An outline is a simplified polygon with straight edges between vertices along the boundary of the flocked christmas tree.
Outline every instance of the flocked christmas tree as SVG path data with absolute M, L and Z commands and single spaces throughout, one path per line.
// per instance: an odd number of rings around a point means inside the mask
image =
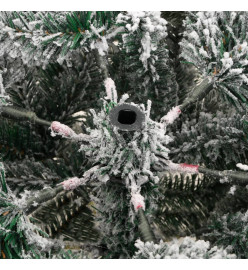
M 247 115 L 248 82 L 247 35 L 248 31 L 247 12 L 2 12 L 0 16 L 0 151 L 1 156 L 0 179 L 0 258 L 248 258 L 247 236 L 247 199 L 248 171 Z

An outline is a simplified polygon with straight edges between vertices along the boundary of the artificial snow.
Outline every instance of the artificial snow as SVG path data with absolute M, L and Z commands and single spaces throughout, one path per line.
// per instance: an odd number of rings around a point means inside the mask
M 117 103 L 117 94 L 116 87 L 114 82 L 111 78 L 107 78 L 106 80 L 105 78 L 104 84 L 107 96 L 106 95 L 105 99 L 110 100 L 113 102 Z
M 167 36 L 167 27 L 166 29 L 167 21 L 161 17 L 160 12 L 126 12 L 125 15 L 121 12 L 117 17 L 117 23 L 124 25 L 127 33 L 122 34 L 122 38 L 124 43 L 124 49 L 129 52 L 129 36 L 134 38 L 136 34 L 140 42 L 136 44 L 140 46 L 138 50 L 140 54 L 139 59 L 142 63 L 144 72 L 149 70 L 152 74 L 152 78 L 153 82 L 159 80 L 159 74 L 158 76 L 155 66 L 155 62 L 159 59 L 153 54 L 157 49 L 159 42 Z M 145 90 L 146 88 L 147 82 L 144 81 L 143 83 Z
M 237 188 L 235 184 L 234 186 L 231 187 L 228 193 L 232 195 L 234 195 L 235 192 Z
M 3 84 L 3 78 L 2 76 L 3 72 L 8 71 L 5 69 L 2 71 L 0 71 L 0 106 L 5 103 L 7 102 L 5 101 L 9 99 L 9 97 L 5 91 L 5 88 Z
M 243 164 L 239 163 L 235 165 L 237 166 L 237 167 L 242 170 L 247 171 L 248 171 L 248 165 Z
M 169 170 L 181 172 L 186 173 L 198 174 L 199 172 L 198 170 L 199 166 L 197 165 L 186 164 L 186 163 L 181 164 L 177 164 L 172 162 L 168 160 L 167 162 L 168 168 Z
M 224 54 L 224 58 L 221 59 L 222 64 L 224 69 L 228 69 L 232 67 L 233 63 L 233 61 L 228 52 L 225 52 Z
M 53 121 L 50 127 L 51 131 L 51 136 L 61 135 L 63 137 L 71 137 L 75 135 L 75 132 L 70 128 L 68 126 L 61 123 L 57 121 Z
M 136 212 L 137 212 L 139 208 L 143 208 L 141 209 L 145 210 L 145 206 L 144 197 L 139 193 L 133 193 L 131 196 L 131 202 L 133 205 Z
M 163 242 L 162 240 L 157 244 L 150 242 L 144 242 L 139 239 L 136 241 L 135 245 L 138 250 L 133 257 L 135 259 L 209 259 L 207 258 L 216 259 L 225 259 L 227 258 L 232 259 L 236 258 L 236 255 L 230 254 L 224 248 L 215 246 L 211 248 L 209 241 L 199 240 L 189 237 L 179 239 L 174 239 L 169 242 Z
M 66 180 L 61 183 L 63 186 L 64 190 L 72 190 L 78 187 L 81 183 L 80 179 L 77 177 L 72 177 L 74 178 L 70 178 Z
M 121 104 L 125 102 L 129 97 L 129 95 L 128 94 L 124 94 L 123 96 L 122 94 L 121 100 L 120 98 L 119 104 Z
M 149 69 L 148 68 L 147 60 L 150 58 L 151 54 L 151 38 L 149 32 L 146 32 L 144 36 L 142 37 L 141 42 L 142 48 L 143 48 L 139 59 L 140 59 L 144 66 L 145 70 Z
M 168 124 L 172 124 L 179 116 L 181 113 L 180 107 L 178 106 L 174 107 L 166 114 L 166 115 L 161 118 L 161 122 L 164 122 Z
M 181 55 L 187 62 L 189 62 L 198 68 L 203 77 L 206 77 L 212 74 L 211 78 L 214 82 L 214 87 L 234 101 L 237 106 L 240 106 L 240 102 L 242 102 L 242 96 L 247 96 L 245 88 L 242 87 L 243 83 L 248 84 L 247 68 L 240 68 L 247 65 L 247 56 L 248 48 L 245 36 L 248 24 L 244 23 L 247 19 L 247 15 L 242 12 L 237 12 L 230 15 L 230 12 L 208 12 L 189 13 L 184 23 L 185 27 L 184 37 L 180 43 L 182 52 Z M 242 25 L 239 32 L 237 30 L 237 25 Z M 223 36 L 223 32 L 228 33 Z M 235 21 L 232 20 L 235 17 Z M 200 43 L 198 37 L 199 35 Z
M 69 127 L 68 126 L 61 123 L 57 121 L 53 121 L 50 127 L 51 131 L 51 136 L 54 136 L 52 137 L 59 135 L 65 138 L 69 138 L 76 141 L 83 141 L 87 142 L 91 139 L 90 138 L 87 134 L 81 134 L 83 133 L 77 134 Z

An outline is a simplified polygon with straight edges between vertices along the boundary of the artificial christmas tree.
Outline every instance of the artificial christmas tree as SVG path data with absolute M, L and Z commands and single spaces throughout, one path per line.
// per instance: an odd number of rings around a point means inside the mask
M 247 160 L 247 128 L 246 124 L 247 92 L 247 54 L 246 45 L 247 35 L 246 12 L 37 12 L 2 12 L 0 17 L 1 67 L 0 81 L 1 99 L 1 169 L 0 222 L 1 258 L 247 258 L 246 236 L 242 231 L 246 223 L 246 201 L 248 177 L 246 172 L 239 172 L 236 168 L 246 168 Z M 226 229 L 222 232 L 219 226 L 220 220 L 229 220 L 223 225 Z M 237 241 L 232 238 L 233 234 L 237 235 Z

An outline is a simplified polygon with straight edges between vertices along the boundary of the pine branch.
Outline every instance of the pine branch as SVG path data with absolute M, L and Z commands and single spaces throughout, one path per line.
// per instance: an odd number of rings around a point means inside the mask
M 31 122 L 32 123 L 44 126 L 50 126 L 51 124 L 51 122 L 41 119 L 33 112 L 22 109 L 16 108 L 12 106 L 4 106 L 1 108 L 1 112 L 5 117 L 7 116 L 16 120 L 27 120 Z
M 86 52 L 91 47 L 90 45 L 97 43 L 102 38 L 109 39 L 113 36 L 118 34 L 119 31 L 112 27 L 119 12 L 101 12 L 83 11 L 81 12 L 2 12 L 0 15 L 0 22 L 1 26 L 0 37 L 3 40 L 4 46 L 7 51 L 12 49 L 31 63 L 33 62 L 47 64 L 49 60 L 54 60 L 63 61 L 68 53 L 79 48 L 83 48 Z M 14 41 L 20 44 L 22 48 L 16 48 L 13 45 Z M 30 55 L 24 55 L 24 48 L 28 51 Z M 12 38 L 9 38 L 10 34 Z
M 25 209 L 25 213 L 28 215 L 32 213 L 38 206 L 39 208 L 39 204 L 43 203 L 53 198 L 58 194 L 64 190 L 63 187 L 64 186 L 58 186 L 58 187 L 44 190 L 39 193 L 39 197 L 33 197 L 27 200 L 26 206 Z M 37 206 L 34 206 L 35 201 L 37 204 Z
M 34 212 L 38 207 L 45 202 L 46 202 L 55 198 L 57 195 L 65 193 L 67 194 L 71 193 L 71 191 L 65 191 L 63 185 L 58 185 L 57 187 L 53 188 L 46 188 L 39 192 L 38 196 L 35 196 L 28 199 L 26 203 L 25 212 L 28 215 Z M 73 192 L 74 193 L 78 196 L 82 197 L 85 201 L 89 201 L 89 198 L 87 193 L 83 190 L 79 189 L 75 189 Z
M 190 12 L 184 22 L 185 28 L 182 41 L 179 43 L 181 47 L 181 57 L 185 59 L 188 63 L 193 64 L 204 76 L 207 74 L 213 76 L 215 79 L 215 86 L 221 95 L 237 108 L 241 110 L 245 109 L 248 103 L 247 88 L 248 77 L 247 46 L 247 35 L 246 35 L 248 27 L 247 18 L 247 12 L 240 11 L 238 12 L 205 12 Z
M 91 210 L 87 206 L 89 199 L 83 187 L 78 189 L 70 192 L 65 191 L 58 194 L 53 198 L 44 203 L 38 208 L 31 213 L 32 218 L 34 218 L 34 223 L 38 225 L 45 232 L 51 237 L 56 237 L 56 235 L 63 235 L 71 241 L 73 239 L 84 242 L 85 241 L 96 240 L 98 234 L 94 226 L 93 216 Z
M 172 168 L 172 172 L 174 170 L 179 172 L 180 173 L 187 173 L 187 170 L 181 169 L 183 166 L 190 166 L 190 167 L 194 166 L 198 167 L 198 169 L 195 173 L 194 171 L 188 173 L 193 173 L 191 174 L 197 173 L 201 173 L 208 176 L 220 178 L 223 178 L 227 180 L 225 181 L 222 182 L 229 182 L 242 185 L 247 185 L 248 181 L 248 173 L 244 172 L 234 171 L 230 171 L 226 170 L 220 171 L 206 168 L 195 165 L 181 164 L 177 164 L 175 165 L 179 167 L 177 168 Z M 166 177 L 166 173 L 165 176 L 161 175 L 162 177 Z
M 212 90 L 214 85 L 214 81 L 212 78 L 208 77 L 206 77 L 199 85 L 195 86 L 195 88 L 190 92 L 188 96 L 185 100 L 180 106 L 180 109 L 183 111 L 187 109 L 192 105 L 198 101 L 200 101 L 206 97 L 208 93 Z
M 220 178 L 225 178 L 229 179 L 226 181 L 229 182 L 229 181 L 232 183 L 242 185 L 247 185 L 248 183 L 248 173 L 235 171 L 227 171 L 229 170 L 220 171 L 209 169 L 203 167 L 199 167 L 198 171 L 203 174 Z
M 248 238 L 247 215 L 248 215 L 247 206 L 247 201 L 246 206 L 244 211 L 239 210 L 233 213 L 228 211 L 221 215 L 218 213 L 214 212 L 208 221 L 207 226 L 208 224 L 208 231 L 206 228 L 202 238 L 207 240 L 211 242 L 213 246 L 223 246 L 224 248 L 228 247 L 232 249 L 232 252 L 236 254 L 238 259 L 248 259 L 248 244 L 247 246 Z
M 141 208 L 138 209 L 139 225 L 139 229 L 141 233 L 142 237 L 145 243 L 146 242 L 154 242 L 155 244 L 155 237 L 150 226 L 148 221 L 146 217 L 143 209 Z
M 201 111 L 198 113 L 194 111 L 187 114 L 183 114 L 181 119 L 175 125 L 171 125 L 168 135 L 172 137 L 173 141 L 168 145 L 170 150 L 170 158 L 174 163 L 204 164 L 208 169 L 223 170 L 228 170 L 236 167 L 236 163 L 245 163 L 248 156 L 247 129 L 244 119 L 246 119 L 244 114 L 235 114 L 229 110 L 228 115 L 219 111 L 211 113 L 206 113 Z
M 95 58 L 96 63 L 99 68 L 100 69 L 104 80 L 108 78 L 109 76 L 109 74 L 107 66 L 107 61 L 106 57 L 104 57 L 101 55 L 100 55 L 98 50 L 96 49 L 93 50 L 93 51 Z

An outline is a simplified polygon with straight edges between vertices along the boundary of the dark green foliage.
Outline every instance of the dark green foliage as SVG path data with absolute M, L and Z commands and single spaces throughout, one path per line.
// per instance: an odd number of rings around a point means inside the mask
M 29 220 L 22 211 L 22 210 L 15 202 L 15 197 L 10 193 L 9 193 L 5 179 L 3 166 L 0 163 L 0 185 L 1 183 L 0 190 L 0 258 L 5 258 L 14 259 L 23 258 L 24 253 L 28 253 L 35 258 L 39 258 L 39 251 L 36 245 L 30 244 L 27 235 L 31 229 L 29 226 Z M 42 231 L 39 232 L 42 233 Z M 35 232 L 32 233 L 35 234 Z
M 37 140 L 40 136 L 33 137 L 32 130 L 29 126 L 20 125 L 10 120 L 5 119 L 1 117 L 0 120 L 0 158 L 3 160 L 9 160 L 22 159 L 26 156 L 32 156 L 34 151 L 35 153 L 44 151 L 44 147 L 42 145 L 41 141 Z
M 12 200 L 22 197 L 25 192 L 40 194 L 45 187 L 57 188 L 57 184 L 66 179 L 74 176 L 81 177 L 86 170 L 90 168 L 89 159 L 81 152 L 77 152 L 81 145 L 61 138 L 52 138 L 46 128 L 29 123 L 14 122 L 2 115 L 0 119 L 0 157 L 4 160 L 6 177 L 1 169 L 0 221 L 0 258 L 21 258 L 24 251 L 37 258 L 89 258 L 87 252 L 66 250 L 75 242 L 83 251 L 82 243 L 87 243 L 100 250 L 102 258 L 131 258 L 135 251 L 134 243 L 139 237 L 137 215 L 130 210 L 130 192 L 121 184 L 110 181 L 99 188 L 98 183 L 69 192 L 63 191 L 47 201 L 33 208 L 29 221 L 22 210 Z M 110 29 L 117 27 L 115 20 L 119 12 L 13 12 L 3 14 L 0 19 L 16 33 L 23 35 L 13 40 L 21 44 L 21 49 L 15 48 L 6 31 L 0 38 L 1 47 L 5 54 L 0 57 L 0 71 L 3 71 L 3 83 L 13 105 L 19 109 L 35 112 L 40 118 L 50 121 L 56 120 L 68 125 L 78 133 L 86 133 L 85 127 L 93 126 L 91 117 L 87 113 L 90 108 L 99 109 L 101 98 L 105 96 L 103 71 L 98 65 L 89 44 L 100 41 L 108 34 Z M 227 246 L 231 245 L 239 258 L 247 258 L 247 188 L 237 186 L 234 194 L 228 194 L 231 184 L 220 184 L 218 179 L 186 174 L 163 172 L 158 186 L 152 186 L 149 182 L 142 186 L 142 193 L 146 199 L 146 213 L 157 238 L 166 241 L 171 238 L 194 234 L 201 238 L 203 233 L 211 232 L 205 235 L 206 240 L 211 240 L 212 244 Z M 140 58 L 140 41 L 145 31 L 141 29 L 127 36 L 125 42 L 120 33 L 109 40 L 118 42 L 106 51 L 107 76 L 111 77 L 115 82 L 119 97 L 126 92 L 132 97 L 126 102 L 146 103 L 149 98 L 152 102 L 152 120 L 158 120 L 173 106 L 180 104 L 190 95 L 194 86 L 202 80 L 202 70 L 179 58 L 182 49 L 179 44 L 183 37 L 185 12 L 163 12 L 162 16 L 168 21 L 168 36 L 159 41 L 148 62 L 154 66 L 159 77 L 155 82 L 151 65 L 146 71 Z M 198 164 L 218 170 L 236 170 L 236 163 L 247 163 L 247 139 L 248 133 L 245 113 L 230 108 L 228 101 L 235 102 L 226 93 L 222 99 L 221 84 L 211 91 L 205 99 L 198 102 L 188 110 L 172 125 L 167 127 L 167 133 L 175 140 L 167 146 L 171 150 L 170 157 L 174 162 Z M 24 232 L 17 227 L 25 219 L 43 230 L 37 229 L 37 235 L 47 235 L 54 239 L 63 239 L 70 244 L 63 250 L 57 249 L 43 253 L 35 246 L 29 245 Z M 229 80 L 223 83 L 238 99 L 241 104 L 246 104 L 247 86 L 242 85 L 239 92 L 235 91 L 237 84 Z M 230 32 L 221 23 L 224 33 L 221 50 L 221 55 L 235 45 L 235 40 Z M 243 26 L 237 18 L 233 25 L 234 36 L 242 37 L 245 33 Z M 33 32 L 37 29 L 41 30 L 42 41 L 36 46 L 32 39 Z M 97 29 L 103 26 L 98 37 L 90 27 L 91 22 Z M 73 114 L 84 111 L 86 122 Z M 217 73 L 218 69 L 208 70 L 207 74 Z M 156 44 L 156 37 L 152 36 L 152 43 Z M 209 68 L 204 61 L 201 61 L 205 68 Z M 62 45 L 58 47 L 54 41 Z M 25 32 L 31 35 L 25 37 Z M 61 32 L 56 36 L 51 35 Z
M 184 38 L 180 44 L 182 49 L 181 58 L 188 63 L 194 65 L 204 77 L 208 76 L 215 81 L 215 87 L 221 95 L 226 100 L 240 110 L 246 109 L 248 96 L 247 93 L 247 53 L 246 49 L 247 45 L 247 12 L 231 12 L 227 11 L 223 12 L 214 11 L 212 12 L 188 12 L 187 16 L 184 22 L 185 30 L 183 34 Z
M 70 171 L 65 164 L 63 160 L 50 160 L 38 161 L 27 159 L 23 159 L 25 160 L 12 162 L 8 161 L 5 162 L 5 171 L 8 184 L 13 193 L 18 196 L 23 192 L 29 190 L 33 190 L 35 191 L 43 189 L 45 186 L 49 186 L 53 187 L 67 177 L 72 176 Z
M 74 192 L 63 192 L 45 203 L 41 206 L 39 206 L 39 211 L 35 211 L 32 215 L 34 217 L 33 221 L 46 232 L 47 232 L 50 237 L 55 237 L 59 235 L 64 235 L 65 239 L 71 240 L 74 239 L 77 241 L 89 241 L 98 237 L 98 234 L 94 227 L 90 210 L 86 206 L 89 202 L 87 193 L 91 190 L 86 190 L 81 188 Z M 28 159 L 20 162 L 6 162 L 5 167 L 8 184 L 11 190 L 16 196 L 21 197 L 24 193 L 29 191 L 36 192 L 49 187 L 54 187 L 63 180 L 77 173 L 77 172 L 70 171 L 70 167 L 66 165 L 63 159 L 51 160 L 45 160 L 41 162 L 33 161 Z M 20 173 L 22 177 L 19 177 Z
M 138 228 L 138 218 L 130 208 L 130 202 L 131 196 L 124 184 L 118 183 L 122 179 L 116 179 L 113 183 L 110 179 L 105 185 L 101 185 L 101 188 L 96 188 L 93 199 L 95 203 L 91 207 L 96 210 L 96 222 L 99 223 L 100 243 L 105 250 L 104 253 L 104 258 L 131 258 L 135 251 L 134 243 L 136 239 L 141 237 Z M 144 185 L 142 194 L 146 199 L 146 214 L 151 222 L 153 218 L 152 214 L 157 206 L 153 203 L 159 196 L 158 189 L 150 183 Z
M 18 223 L 20 225 L 23 221 L 21 218 L 22 214 L 19 213 L 18 209 L 16 209 L 14 205 L 11 205 L 11 202 L 7 201 L 8 200 L 7 195 L 0 192 L 1 199 L 0 204 L 1 209 L 0 224 L 1 224 L 0 237 L 1 244 L 0 251 L 1 251 L 0 258 L 7 258 L 11 259 L 22 258 L 22 254 L 25 250 L 29 251 L 33 248 L 29 246 L 25 237 L 21 231 L 18 231 L 17 227 Z M 1 212 L 4 210 L 6 212 Z
M 39 207 L 38 211 L 33 210 L 32 217 L 26 216 L 25 211 L 26 206 L 21 203 L 14 194 L 18 194 L 18 197 L 22 197 L 24 193 L 28 194 L 29 190 L 36 191 L 45 187 L 45 185 L 51 185 L 52 179 L 56 175 L 49 175 L 49 169 L 44 170 L 44 165 L 36 163 L 34 168 L 27 168 L 29 160 L 26 164 L 27 171 L 25 171 L 25 164 L 18 165 L 27 175 L 32 172 L 33 175 L 41 174 L 44 179 L 37 179 L 30 180 L 35 176 L 27 177 L 22 183 L 19 179 L 8 178 L 14 191 L 14 193 L 8 188 L 5 179 L 3 167 L 1 166 L 0 182 L 2 191 L 0 193 L 0 239 L 1 243 L 0 250 L 0 258 L 86 258 L 82 252 L 72 252 L 69 250 L 63 250 L 53 242 L 52 249 L 47 248 L 43 250 L 44 246 L 43 240 L 40 236 L 49 237 L 63 236 L 65 240 L 85 242 L 96 241 L 98 234 L 93 223 L 91 211 L 86 206 L 89 201 L 88 196 L 84 189 L 79 189 L 73 192 L 63 192 L 59 194 Z M 11 167 L 7 166 L 8 174 L 15 174 L 15 172 L 10 172 Z M 42 194 L 36 192 L 37 198 Z M 18 166 L 12 165 L 15 170 Z M 33 226 L 31 222 L 39 227 Z M 50 161 L 50 168 L 52 167 Z M 17 184 L 18 186 L 12 185 Z
M 185 18 L 187 14 L 187 12 L 183 11 L 161 11 L 161 17 L 167 20 L 171 26 L 172 27 L 174 27 L 176 32 L 182 32 L 183 21 Z M 169 26 L 168 24 L 167 27 Z
M 90 242 L 93 242 L 97 240 L 99 236 L 99 233 L 96 229 L 93 220 L 93 216 L 91 210 L 86 206 L 89 202 L 88 195 L 85 188 L 79 188 L 72 192 L 68 192 L 64 191 L 60 193 L 56 196 L 50 200 L 41 205 L 38 210 L 32 213 L 33 221 L 36 224 L 51 237 L 54 238 L 63 236 L 64 241 Z
M 80 250 L 60 250 L 57 254 L 52 253 L 48 254 L 45 258 L 43 256 L 43 259 L 75 259 L 91 259 L 91 257 L 89 257 L 86 255 L 85 255 L 84 251 L 79 249 Z
M 238 212 L 234 214 L 228 214 L 221 216 L 215 213 L 212 217 L 209 229 L 212 231 L 204 235 L 207 239 L 211 241 L 215 245 L 220 245 L 224 247 L 228 247 L 231 252 L 236 254 L 238 258 L 243 259 L 248 259 L 248 231 L 247 222 L 248 216 L 247 212 Z
M 122 82 L 124 87 L 118 87 L 121 91 L 121 93 L 129 93 L 131 97 L 130 100 L 136 103 L 145 103 L 149 99 L 153 101 L 152 110 L 152 115 L 154 120 L 160 118 L 168 111 L 171 106 L 175 106 L 177 101 L 177 85 L 175 82 L 175 76 L 172 63 L 168 59 L 168 52 L 166 48 L 166 44 L 162 41 L 158 43 L 158 49 L 154 52 L 152 52 L 152 60 L 150 60 L 153 64 L 160 79 L 154 81 L 154 72 L 150 66 L 145 71 L 143 64 L 139 58 L 139 45 L 138 41 L 140 38 L 139 34 L 136 36 L 130 36 L 126 37 L 127 40 L 124 49 L 120 44 L 122 56 L 120 66 L 121 76 L 116 76 L 115 74 L 117 86 Z
M 28 71 L 28 70 L 27 66 L 23 64 L 23 61 L 19 58 L 12 58 L 9 54 L 5 53 L 0 58 L 0 71 L 2 71 L 3 81 L 4 86 L 6 90 L 10 88 L 14 85 L 18 86 L 23 84 L 25 81 L 25 76 Z
M 56 61 L 57 59 L 65 57 L 68 52 L 79 48 L 81 49 L 84 44 L 86 52 L 90 40 L 97 40 L 100 36 L 104 36 L 106 32 L 113 24 L 115 18 L 119 12 L 107 12 L 77 11 L 73 12 L 3 12 L 0 18 L 4 26 L 8 26 L 10 31 L 12 29 L 15 36 L 15 40 L 20 43 L 22 49 L 30 54 L 30 56 L 24 56 L 24 58 L 30 65 L 30 62 L 42 61 L 46 65 L 50 59 L 50 61 Z M 97 29 L 103 27 L 101 31 L 96 34 L 91 28 L 91 24 Z M 6 34 L 1 36 L 2 41 L 8 38 L 8 34 Z M 40 31 L 39 33 L 40 39 L 34 34 Z M 18 54 L 19 49 L 15 52 Z
M 194 86 L 199 73 L 193 65 L 186 64 L 182 62 L 179 56 L 181 51 L 179 44 L 182 38 L 182 33 L 185 29 L 183 22 L 188 12 L 163 11 L 160 16 L 168 21 L 167 27 L 168 31 L 168 36 L 165 41 L 169 54 L 170 60 L 172 60 L 170 63 L 170 69 L 174 70 L 175 76 L 172 80 L 177 94 L 173 97 L 168 96 L 168 104 L 166 110 L 167 112 L 173 106 L 177 105 L 182 103 Z
M 71 66 L 55 64 L 48 65 L 46 69 L 38 68 L 32 69 L 26 73 L 24 80 L 12 83 L 6 90 L 9 95 L 14 106 L 20 110 L 22 108 L 26 110 L 35 112 L 38 117 L 47 120 L 56 120 L 72 126 L 78 123 L 78 118 L 83 116 L 74 116 L 74 113 L 84 112 L 98 103 L 94 101 L 104 96 L 102 85 L 102 78 L 98 67 L 96 66 L 94 56 L 91 54 L 84 55 L 80 54 L 73 54 L 71 58 Z M 3 144 L 2 152 L 6 159 L 10 159 L 10 146 L 15 149 L 23 153 L 21 157 L 18 152 L 20 158 L 26 155 L 32 155 L 37 158 L 52 157 L 57 153 L 69 147 L 65 142 L 61 143 L 61 139 L 51 139 L 50 132 L 41 126 L 36 126 L 31 123 L 25 125 L 22 129 L 19 124 L 13 124 L 15 129 L 8 130 L 11 126 L 2 127 L 0 131 L 0 143 Z M 14 154 L 12 149 L 11 155 L 15 158 Z M 78 132 L 82 132 L 81 127 Z M 5 149 L 7 144 L 9 149 Z M 5 121 L 0 124 L 4 125 Z M 28 151 L 31 147 L 32 151 Z M 64 149 L 61 149 L 62 144 Z
M 222 113 L 212 114 L 202 112 L 199 115 L 191 114 L 191 117 L 185 117 L 181 127 L 179 124 L 173 128 L 173 133 L 170 134 L 174 140 L 170 145 L 171 154 L 170 155 L 174 162 L 182 163 L 203 164 L 208 168 L 213 168 L 221 170 L 235 168 L 237 163 L 244 162 L 247 160 L 247 153 L 248 147 L 245 123 L 242 117 L 238 115 L 234 115 L 230 117 L 226 116 Z
M 75 123 L 76 119 L 73 114 L 82 110 L 88 109 L 92 106 L 92 102 L 100 97 L 102 79 L 98 68 L 95 63 L 94 58 L 91 53 L 86 56 L 80 54 L 76 54 L 71 57 L 69 68 L 67 65 L 51 64 L 46 67 L 46 69 L 38 68 L 35 70 L 27 73 L 22 85 L 17 84 L 6 90 L 11 98 L 13 105 L 35 112 L 37 116 L 43 119 L 60 121 L 66 124 L 70 124 Z
M 230 214 L 234 215 L 238 212 L 241 211 L 242 213 L 246 212 L 247 208 L 248 198 L 248 190 L 246 187 L 242 186 L 235 185 L 235 191 L 231 193 L 229 193 L 230 191 L 231 185 L 227 185 L 224 189 L 224 186 L 223 188 L 226 192 L 225 196 L 222 197 L 219 201 L 216 207 L 215 211 L 220 215 Z
M 163 172 L 160 176 L 159 190 L 164 196 L 158 203 L 159 207 L 156 213 L 156 220 L 155 222 L 164 236 L 164 241 L 176 236 L 181 237 L 194 234 L 198 230 L 205 226 L 209 216 L 209 214 L 215 207 L 216 203 L 224 193 L 221 184 L 214 180 L 202 175 L 197 175 Z
M 101 244 L 107 249 L 104 253 L 104 258 L 119 258 L 121 254 L 129 259 L 133 255 L 135 250 L 134 245 L 135 241 L 139 235 L 137 226 L 138 222 L 137 218 L 131 221 L 129 201 L 130 203 L 130 196 L 125 186 L 110 183 L 102 187 L 98 197 L 99 201 L 95 207 L 97 213 L 96 220 L 97 222 L 99 219 L 100 225 L 99 230 L 101 233 Z

